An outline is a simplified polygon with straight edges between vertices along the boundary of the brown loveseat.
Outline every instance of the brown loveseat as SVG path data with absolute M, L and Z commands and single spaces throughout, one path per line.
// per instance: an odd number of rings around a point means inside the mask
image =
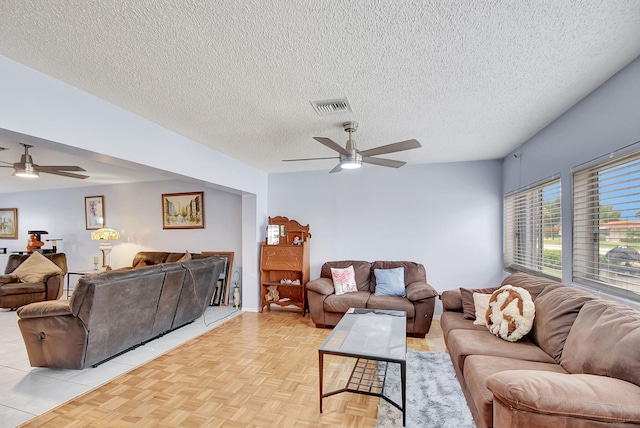
M 81 277 L 69 301 L 38 302 L 21 307 L 17 312 L 19 318 L 18 324 L 25 342 L 31 366 L 73 369 L 80 369 L 101 363 L 123 352 L 191 322 L 201 316 L 211 299 L 215 283 L 225 263 L 218 257 L 212 256 L 188 261 L 164 263 L 132 269 L 119 269 Z
M 423 265 L 414 262 L 402 261 L 377 261 L 373 263 L 365 261 L 336 261 L 323 264 L 320 278 L 310 281 L 306 285 L 308 305 L 313 322 L 320 328 L 327 326 L 335 326 L 340 320 L 349 308 L 362 308 L 406 311 L 407 317 L 407 332 L 417 337 L 424 337 L 430 329 L 435 306 L 435 298 L 438 294 L 434 288 L 427 283 L 425 269 Z M 374 269 L 391 269 L 403 266 L 405 278 L 406 297 L 392 296 L 375 296 L 376 278 L 374 274 Z M 331 268 L 346 268 L 353 265 L 358 291 L 336 296 L 332 279 Z
M 30 257 L 30 255 L 10 255 L 5 268 L 5 275 L 0 275 L 0 308 L 16 308 L 30 303 L 58 299 L 62 295 L 64 282 L 64 277 L 67 271 L 66 257 L 64 253 L 43 254 L 43 255 L 57 265 L 62 272 L 46 275 L 42 281 L 34 282 L 22 282 L 16 277 L 11 275 L 18 267 Z
M 517 342 L 508 342 L 491 334 L 485 326 L 476 325 L 464 315 L 465 307 L 469 317 L 471 290 L 447 290 L 441 294 L 444 311 L 440 319 L 445 339 L 456 374 L 478 427 L 627 427 L 640 426 L 640 312 L 625 305 L 602 299 L 578 289 L 522 273 L 507 276 L 502 283 L 527 289 L 533 298 L 536 312 L 533 327 L 529 334 Z M 491 289 L 480 290 L 488 294 Z

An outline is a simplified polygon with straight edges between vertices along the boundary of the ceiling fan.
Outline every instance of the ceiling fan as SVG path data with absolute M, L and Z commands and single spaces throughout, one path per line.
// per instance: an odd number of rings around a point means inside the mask
M 380 166 L 398 168 L 406 164 L 406 162 L 388 159 L 372 157 L 377 155 L 393 153 L 412 149 L 421 148 L 420 143 L 414 139 L 399 142 L 371 149 L 360 151 L 356 148 L 355 142 L 352 138 L 352 133 L 356 131 L 358 124 L 354 121 L 349 121 L 342 124 L 343 128 L 350 135 L 344 148 L 329 138 L 323 137 L 312 137 L 317 141 L 332 149 L 339 153 L 338 157 L 305 158 L 301 159 L 291 159 L 283 160 L 284 162 L 314 160 L 327 159 L 340 159 L 339 164 L 329 172 L 331 173 L 338 172 L 344 169 L 355 169 L 361 167 L 362 162 Z
M 85 179 L 89 176 L 67 172 L 70 171 L 85 171 L 84 169 L 78 166 L 43 166 L 34 164 L 31 155 L 30 156 L 27 150 L 33 146 L 22 143 L 19 143 L 25 148 L 25 152 L 21 157 L 20 162 L 11 164 L 10 162 L 0 161 L 0 162 L 8 165 L 0 165 L 0 167 L 15 169 L 14 170 L 13 176 L 32 178 L 37 178 L 40 173 L 45 173 L 80 179 Z

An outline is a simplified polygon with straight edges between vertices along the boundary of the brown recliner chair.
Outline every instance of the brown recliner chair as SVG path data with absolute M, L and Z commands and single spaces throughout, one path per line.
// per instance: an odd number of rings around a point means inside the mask
M 17 267 L 29 258 L 29 255 L 10 255 L 5 270 L 5 275 L 0 275 L 0 308 L 17 308 L 30 303 L 51 300 L 55 300 L 60 298 L 62 294 L 64 286 L 64 277 L 67 272 L 66 254 L 62 253 L 44 254 L 44 256 L 57 265 L 62 271 L 58 273 L 45 276 L 41 282 L 22 282 L 14 276 L 10 275 Z

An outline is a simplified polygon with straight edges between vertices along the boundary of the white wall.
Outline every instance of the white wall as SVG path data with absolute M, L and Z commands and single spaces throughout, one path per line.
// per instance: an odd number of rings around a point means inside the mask
M 100 254 L 99 243 L 90 239 L 91 231 L 85 229 L 84 202 L 85 196 L 103 195 L 105 199 L 105 212 L 107 225 L 121 232 L 121 240 L 111 241 L 113 249 L 110 264 L 114 268 L 130 266 L 134 255 L 139 251 L 172 251 L 177 252 L 234 251 L 234 269 L 241 273 L 242 259 L 241 196 L 180 181 L 166 181 L 77 188 L 4 194 L 0 195 L 0 205 L 18 209 L 19 231 L 18 240 L 4 240 L 1 245 L 11 251 L 25 251 L 28 238 L 27 231 L 33 229 L 47 230 L 50 234 L 42 235 L 42 239 L 59 238 L 64 239 L 58 245 L 58 251 L 66 254 L 69 271 L 93 269 L 93 257 Z M 204 191 L 205 229 L 162 230 L 161 193 Z M 51 248 L 51 243 L 45 243 L 45 248 Z
M 502 278 L 502 262 L 501 239 L 502 224 L 501 165 L 498 161 L 421 165 L 409 165 L 399 169 L 390 169 L 366 165 L 358 170 L 337 173 L 315 172 L 272 174 L 269 177 L 269 215 L 274 216 L 281 215 L 297 220 L 304 225 L 309 224 L 312 237 L 310 241 L 311 277 L 318 277 L 322 263 L 333 260 L 409 260 L 424 264 L 427 271 L 427 280 L 439 291 L 459 287 L 481 287 L 497 284 Z
M 505 194 L 511 191 L 559 173 L 562 185 L 563 239 L 563 283 L 572 283 L 572 206 L 571 202 L 572 168 L 640 141 L 640 58 L 638 58 L 586 97 L 560 117 L 504 159 L 503 176 L 503 189 Z

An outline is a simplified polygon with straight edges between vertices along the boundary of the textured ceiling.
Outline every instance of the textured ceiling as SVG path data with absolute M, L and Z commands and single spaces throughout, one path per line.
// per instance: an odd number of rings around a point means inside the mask
M 631 0 L 450 1 L 446 0 L 382 1 L 344 0 L 304 2 L 297 0 L 262 1 L 138 0 L 1 0 L 0 5 L 0 54 L 61 80 L 267 172 L 331 169 L 336 161 L 282 163 L 282 159 L 334 155 L 332 151 L 313 140 L 312 136 L 328 136 L 343 145 L 347 137 L 340 125 L 345 120 L 358 120 L 360 127 L 354 136 L 360 150 L 411 138 L 421 141 L 423 148 L 387 157 L 418 163 L 496 159 L 506 155 L 640 55 L 640 1 Z M 308 101 L 348 97 L 354 112 L 320 117 Z

